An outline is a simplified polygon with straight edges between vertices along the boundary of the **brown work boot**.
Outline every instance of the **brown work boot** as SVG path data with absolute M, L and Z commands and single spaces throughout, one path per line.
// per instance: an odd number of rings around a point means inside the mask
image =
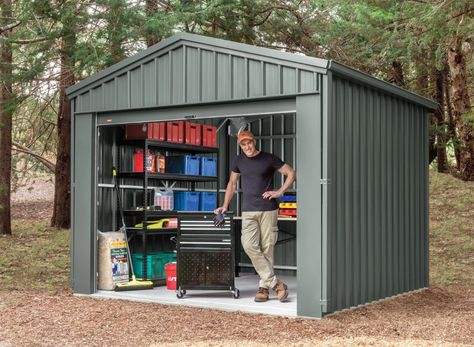
M 264 302 L 268 300 L 269 298 L 269 291 L 267 288 L 259 287 L 258 291 L 255 297 L 255 301 L 258 302 Z
M 277 297 L 281 303 L 282 302 L 286 301 L 288 294 L 287 285 L 283 282 L 279 280 L 277 280 L 277 284 L 273 287 L 273 289 L 276 293 Z

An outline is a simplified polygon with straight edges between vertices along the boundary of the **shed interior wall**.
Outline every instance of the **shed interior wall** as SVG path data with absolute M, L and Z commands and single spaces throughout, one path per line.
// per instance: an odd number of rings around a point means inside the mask
M 262 150 L 273 153 L 296 169 L 296 118 L 295 114 L 260 115 L 241 117 L 235 123 L 228 119 L 192 120 L 199 123 L 218 126 L 224 124 L 218 134 L 219 192 L 219 203 L 223 201 L 226 185 L 228 181 L 232 159 L 241 152 L 236 143 L 235 134 L 237 130 L 233 124 L 242 125 L 253 131 L 257 139 L 257 147 Z M 118 143 L 124 136 L 124 125 L 99 126 L 98 167 L 98 189 L 97 193 L 99 204 L 97 212 L 98 220 L 98 229 L 102 231 L 118 230 L 120 225 L 117 207 L 117 198 L 113 188 L 112 167 L 117 166 L 119 149 Z M 296 275 L 296 221 L 288 222 L 283 221 L 279 222 L 280 232 L 279 241 L 275 249 L 275 262 L 277 274 Z M 142 184 L 139 179 L 121 179 L 121 184 L 129 188 L 122 190 L 122 202 L 125 209 L 141 205 L 143 198 Z M 236 216 L 240 216 L 240 205 L 241 195 L 239 182 L 238 190 L 231 203 L 230 210 L 236 211 Z M 150 238 L 150 245 L 153 249 L 160 250 L 164 247 L 170 247 L 168 240 Z M 253 271 L 250 261 L 242 249 L 240 255 L 241 271 Z M 216 190 L 216 183 L 196 183 L 196 191 Z M 132 161 L 132 151 L 122 150 L 121 157 L 123 162 Z M 274 178 L 275 188 L 279 188 L 283 182 L 283 176 L 277 173 Z M 190 184 L 184 183 L 176 182 L 172 189 L 190 189 Z M 132 250 L 141 251 L 140 244 L 131 242 Z M 240 221 L 236 219 L 235 226 L 240 229 Z M 290 191 L 296 192 L 296 182 Z

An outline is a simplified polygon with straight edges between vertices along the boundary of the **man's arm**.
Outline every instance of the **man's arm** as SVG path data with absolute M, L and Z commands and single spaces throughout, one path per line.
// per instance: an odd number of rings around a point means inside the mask
M 292 167 L 287 164 L 285 164 L 277 171 L 286 176 L 285 180 L 282 186 L 276 191 L 268 191 L 263 193 L 263 198 L 269 199 L 273 199 L 278 198 L 284 194 L 284 192 L 290 188 L 295 180 L 296 180 L 296 173 Z
M 221 207 L 216 208 L 213 212 L 217 214 L 219 213 L 223 213 L 227 211 L 231 200 L 232 200 L 237 184 L 238 179 L 240 175 L 240 174 L 233 171 L 232 170 L 229 181 L 227 185 L 225 194 L 224 201 Z

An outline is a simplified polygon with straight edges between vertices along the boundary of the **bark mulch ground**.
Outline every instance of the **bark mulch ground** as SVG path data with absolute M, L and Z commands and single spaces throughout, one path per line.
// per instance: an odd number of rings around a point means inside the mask
M 469 345 L 474 342 L 474 289 L 449 287 L 428 289 L 372 304 L 352 310 L 328 316 L 321 320 L 287 318 L 195 308 L 84 297 L 62 292 L 52 293 L 21 291 L 0 292 L 0 315 L 2 322 L 0 330 L 0 347 L 13 346 L 127 346 L 134 345 L 151 346 L 166 345 L 231 346 L 292 345 L 301 346 L 324 345 L 402 346 L 408 345 L 421 346 L 450 346 Z

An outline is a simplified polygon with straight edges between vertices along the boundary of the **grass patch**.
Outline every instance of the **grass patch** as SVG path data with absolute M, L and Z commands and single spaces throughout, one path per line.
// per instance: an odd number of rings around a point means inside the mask
M 0 290 L 28 289 L 49 290 L 64 290 L 70 288 L 70 231 L 65 229 L 50 228 L 45 220 L 36 224 L 15 219 L 12 223 L 12 236 L 0 235 L 0 270 Z
M 440 174 L 431 169 L 430 174 L 430 283 L 436 285 L 460 285 L 474 287 L 474 182 L 465 182 L 457 179 L 447 174 Z

